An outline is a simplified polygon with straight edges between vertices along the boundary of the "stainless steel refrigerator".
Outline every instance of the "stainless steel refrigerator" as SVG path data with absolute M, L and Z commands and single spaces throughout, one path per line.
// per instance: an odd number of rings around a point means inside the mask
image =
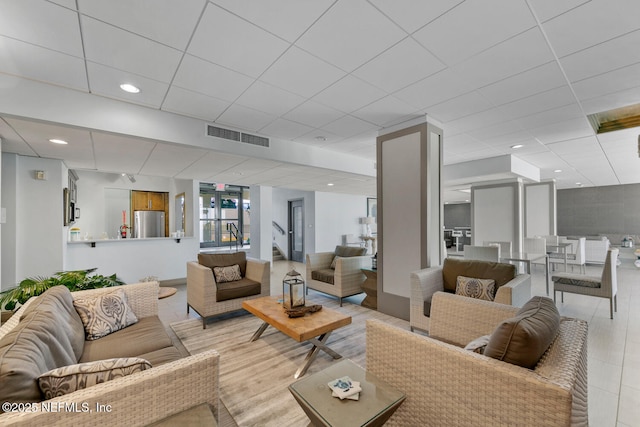
M 134 211 L 134 238 L 166 237 L 165 234 L 165 213 L 158 211 Z

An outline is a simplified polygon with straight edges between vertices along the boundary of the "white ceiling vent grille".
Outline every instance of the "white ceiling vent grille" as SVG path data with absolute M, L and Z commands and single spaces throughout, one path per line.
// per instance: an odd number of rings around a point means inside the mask
M 228 129 L 218 127 L 211 125 L 207 125 L 207 135 L 224 139 L 246 143 L 265 147 L 269 147 L 269 139 L 265 137 L 258 136 L 244 133 Z
M 240 132 L 232 130 L 222 128 L 210 125 L 207 125 L 207 135 L 235 141 L 240 141 Z
M 242 134 L 241 138 L 242 142 L 265 147 L 269 147 L 269 139 L 267 138 L 249 134 L 242 133 Z

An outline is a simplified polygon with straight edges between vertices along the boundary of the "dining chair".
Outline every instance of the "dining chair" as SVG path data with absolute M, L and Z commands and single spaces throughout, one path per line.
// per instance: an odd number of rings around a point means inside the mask
M 488 261 L 499 262 L 501 249 L 500 246 L 478 246 L 464 245 L 464 258 L 467 259 Z

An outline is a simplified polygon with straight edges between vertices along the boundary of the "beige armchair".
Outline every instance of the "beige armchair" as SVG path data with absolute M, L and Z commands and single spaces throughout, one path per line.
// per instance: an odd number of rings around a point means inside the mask
M 410 324 L 411 330 L 418 329 L 425 331 L 429 331 L 430 316 L 429 312 L 433 295 L 437 292 L 446 290 L 455 294 L 457 276 L 462 276 L 495 280 L 498 287 L 495 297 L 495 302 L 519 307 L 525 304 L 531 297 L 531 278 L 529 274 L 518 274 L 515 265 L 484 261 L 450 258 L 446 258 L 442 266 L 432 267 L 412 272 L 410 276 Z
M 343 297 L 359 294 L 363 292 L 361 286 L 366 278 L 361 269 L 371 267 L 371 257 L 365 256 L 367 249 L 343 246 L 337 246 L 335 252 L 326 252 L 307 254 L 306 259 L 306 282 L 308 288 L 338 297 L 341 307 Z
M 220 314 L 242 309 L 242 301 L 270 295 L 270 262 L 247 257 L 245 251 L 236 253 L 214 254 L 198 254 L 198 262 L 187 262 L 187 314 L 192 307 L 202 318 L 203 328 L 206 328 L 206 322 L 207 318 Z M 213 271 L 213 267 L 229 267 L 237 264 L 240 268 L 242 278 L 236 281 L 220 283 L 217 282 Z
M 485 356 L 462 348 L 477 337 L 491 334 L 501 321 L 514 316 L 518 309 L 510 306 L 439 292 L 433 298 L 432 330 L 438 339 L 420 336 L 376 320 L 368 320 L 366 326 L 366 365 L 367 371 L 403 391 L 408 397 L 385 425 L 392 426 L 542 426 L 588 426 L 587 347 L 588 324 L 582 320 L 561 318 L 558 335 L 532 370 Z

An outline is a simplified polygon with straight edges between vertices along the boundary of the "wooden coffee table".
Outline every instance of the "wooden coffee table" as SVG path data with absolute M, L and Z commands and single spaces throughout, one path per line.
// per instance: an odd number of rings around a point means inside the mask
M 304 375 L 320 349 L 336 359 L 343 357 L 328 347 L 326 343 L 332 331 L 351 323 L 352 317 L 324 307 L 320 311 L 297 318 L 289 318 L 284 311 L 281 301 L 276 297 L 268 296 L 244 301 L 241 306 L 264 322 L 254 334 L 250 341 L 254 341 L 259 338 L 269 325 L 295 340 L 299 342 L 309 341 L 313 346 L 306 355 L 303 365 L 295 372 L 294 379 Z

